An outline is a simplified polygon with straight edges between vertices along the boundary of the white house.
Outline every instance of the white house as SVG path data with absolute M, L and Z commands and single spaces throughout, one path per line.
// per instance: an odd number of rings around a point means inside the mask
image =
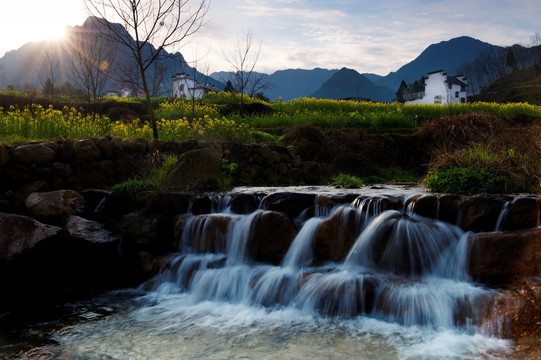
M 423 92 L 405 95 L 405 104 L 412 104 L 421 103 L 430 104 L 440 104 L 463 103 L 467 103 L 467 80 L 463 75 L 450 76 L 443 72 L 443 70 L 432 72 L 430 72 L 425 80 L 425 91 Z
M 173 96 L 182 98 L 191 99 L 195 98 L 198 99 L 202 98 L 204 95 L 214 89 L 208 85 L 203 85 L 198 83 L 190 78 L 189 74 L 183 73 L 178 73 L 172 77 L 173 89 Z

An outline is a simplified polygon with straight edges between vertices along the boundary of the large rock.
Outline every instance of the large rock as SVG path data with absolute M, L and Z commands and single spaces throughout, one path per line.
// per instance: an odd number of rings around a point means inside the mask
M 511 198 L 495 195 L 477 195 L 468 198 L 464 203 L 463 213 L 460 226 L 464 231 L 485 232 L 495 231 L 498 219 L 507 202 Z
M 171 172 L 169 176 L 169 184 L 175 189 L 200 188 L 214 188 L 218 186 L 221 172 L 221 162 L 222 156 L 221 152 L 215 149 L 201 149 L 186 152 L 179 157 L 177 164 Z
M 469 274 L 475 280 L 490 285 L 507 285 L 521 280 L 522 279 L 541 276 L 541 229 L 531 229 L 521 231 L 501 233 L 491 233 L 475 234 L 469 239 L 470 243 L 469 250 Z
M 85 140 L 79 140 L 75 141 L 72 145 L 74 153 L 74 159 L 76 160 L 95 161 L 101 159 L 101 153 L 99 149 L 94 141 L 89 139 L 83 139 Z
M 248 245 L 248 257 L 258 261 L 274 264 L 279 264 L 289 248 L 298 231 L 291 219 L 286 215 L 282 213 L 271 211 L 266 211 L 256 214 L 250 227 L 251 236 Z
M 110 232 L 102 227 L 104 226 L 94 221 L 88 220 L 78 216 L 71 215 L 67 218 L 65 227 L 68 231 L 72 237 L 79 238 L 92 243 L 105 243 L 114 241 L 118 240 Z
M 10 258 L 15 255 L 20 253 L 27 249 L 32 248 L 41 241 L 52 238 L 58 235 L 63 230 L 55 226 L 43 224 L 29 217 L 11 214 L 0 213 L 0 260 L 5 260 Z
M 348 207 L 341 207 L 330 217 L 321 223 L 316 233 L 314 249 L 314 254 L 316 259 L 322 261 L 338 261 L 344 259 L 354 243 L 357 234 L 356 227 L 356 210 Z
M 304 210 L 314 205 L 314 204 L 318 195 L 314 194 L 301 193 L 283 192 L 275 193 L 268 195 L 262 200 L 261 207 L 263 209 L 285 213 L 292 219 L 296 218 Z
M 72 190 L 57 190 L 59 191 L 45 192 L 38 192 L 32 193 L 26 198 L 25 203 L 27 210 L 31 215 L 41 217 L 57 216 L 70 215 L 76 213 L 82 212 L 84 208 L 84 197 Z
M 48 147 L 43 144 L 30 144 L 17 147 L 12 152 L 15 159 L 20 162 L 25 163 L 38 164 L 50 162 L 54 160 L 56 156 L 55 151 Z
M 225 252 L 226 248 L 226 237 L 229 225 L 232 219 L 230 216 L 221 214 L 209 214 L 207 215 L 200 215 L 193 218 L 192 221 L 187 224 L 177 223 L 176 226 L 184 226 L 184 232 L 189 232 L 183 238 L 188 242 L 182 245 L 183 249 L 186 246 L 198 252 L 212 252 L 216 253 Z M 175 229 L 175 233 L 179 233 L 178 229 Z
M 231 210 L 232 211 L 238 214 L 247 214 L 251 213 L 256 210 L 259 206 L 260 200 L 257 194 L 247 193 L 240 193 L 232 195 L 230 206 Z
M 540 210 L 540 197 L 518 197 L 511 202 L 508 206 L 508 213 L 504 215 L 502 227 L 505 230 L 510 231 L 534 228 L 539 226 Z

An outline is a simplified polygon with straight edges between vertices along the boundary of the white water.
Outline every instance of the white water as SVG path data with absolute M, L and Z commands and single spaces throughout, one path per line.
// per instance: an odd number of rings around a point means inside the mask
M 510 342 L 481 334 L 478 305 L 490 298 L 493 292 L 470 283 L 465 266 L 467 257 L 467 235 L 454 226 L 393 210 L 386 211 L 378 201 L 369 200 L 346 206 L 349 211 L 355 211 L 359 236 L 342 263 L 312 264 L 314 237 L 323 221 L 344 207 L 317 213 L 322 216 L 305 221 L 279 266 L 256 263 L 249 258 L 247 250 L 252 220 L 261 210 L 249 215 L 228 214 L 231 218 L 224 240 L 225 248 L 215 248 L 215 253 L 198 253 L 186 248 L 171 260 L 168 269 L 148 284 L 153 289 L 109 316 L 64 327 L 52 335 L 66 358 L 100 359 L 412 359 L 505 359 L 510 351 Z M 189 221 L 182 239 L 183 245 L 205 240 L 205 222 Z

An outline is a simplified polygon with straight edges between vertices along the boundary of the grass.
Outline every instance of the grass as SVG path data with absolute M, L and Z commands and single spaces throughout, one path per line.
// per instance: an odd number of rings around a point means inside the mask
M 339 186 L 345 188 L 359 188 L 364 186 L 364 182 L 359 178 L 358 177 L 342 173 L 341 173 L 333 177 L 332 181 L 333 185 Z

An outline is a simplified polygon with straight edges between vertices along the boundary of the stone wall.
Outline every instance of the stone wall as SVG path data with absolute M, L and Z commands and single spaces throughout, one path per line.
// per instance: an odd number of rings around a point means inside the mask
M 321 178 L 319 164 L 312 161 L 304 161 L 293 147 L 286 147 L 273 144 L 238 144 L 229 142 L 215 143 L 203 141 L 171 142 L 161 142 L 154 140 L 128 138 L 124 139 L 118 138 L 95 137 L 90 139 L 25 144 L 20 146 L 0 146 L 0 211 L 11 211 L 23 208 L 24 201 L 31 192 L 67 189 L 81 190 L 87 188 L 107 188 L 130 178 L 147 174 L 155 163 L 159 154 L 180 154 L 192 150 L 206 148 L 214 148 L 220 150 L 228 163 L 234 162 L 239 165 L 232 175 L 235 183 L 241 185 L 282 185 L 307 183 L 312 184 L 319 183 Z

